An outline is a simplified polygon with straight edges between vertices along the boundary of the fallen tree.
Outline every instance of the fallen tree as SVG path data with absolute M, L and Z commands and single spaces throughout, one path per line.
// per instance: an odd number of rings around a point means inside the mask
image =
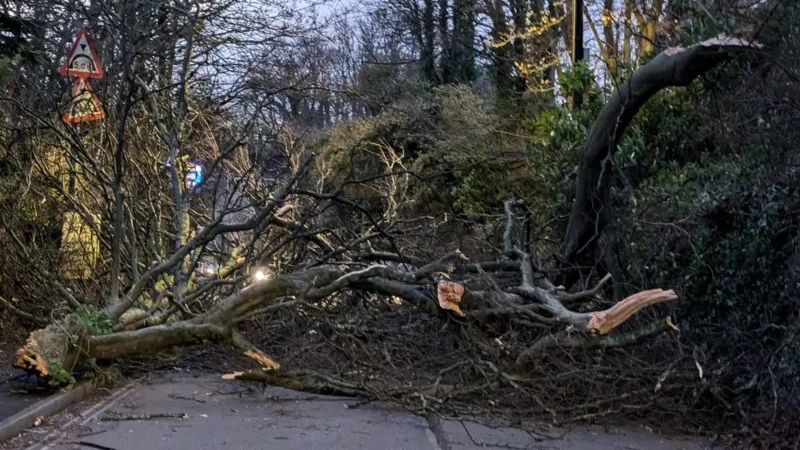
M 308 172 L 315 159 L 311 157 L 293 167 L 292 175 L 267 189 L 258 175 L 243 183 L 253 213 L 245 220 L 228 224 L 222 219 L 244 207 L 236 203 L 191 233 L 177 232 L 171 250 L 140 272 L 141 258 L 135 258 L 137 242 L 126 241 L 127 227 L 119 215 L 111 245 L 113 255 L 112 288 L 101 311 L 111 327 L 93 328 L 76 312 L 32 333 L 24 346 L 17 351 L 13 365 L 47 377 L 90 361 L 154 353 L 172 346 L 205 340 L 231 343 L 268 370 L 279 370 L 281 365 L 245 338 L 239 326 L 253 316 L 300 304 L 322 305 L 355 291 L 395 297 L 424 311 L 458 316 L 467 320 L 490 317 L 501 318 L 535 331 L 537 337 L 515 355 L 515 369 L 521 372 L 555 347 L 583 350 L 631 345 L 675 327 L 668 316 L 623 332 L 618 328 L 642 309 L 678 299 L 673 290 L 644 290 L 602 309 L 594 302 L 609 279 L 607 275 L 591 289 L 572 293 L 552 282 L 546 270 L 536 265 L 530 253 L 522 250 L 516 210 L 524 206 L 515 200 L 506 202 L 502 254 L 490 261 L 473 261 L 457 250 L 430 261 L 418 260 L 398 245 L 391 229 L 403 221 L 387 223 L 342 194 L 342 188 L 324 192 L 309 189 Z M 755 48 L 744 40 L 723 38 L 704 42 L 685 49 L 670 49 L 638 71 L 602 112 L 590 134 L 578 174 L 577 195 L 565 241 L 565 261 L 575 264 L 588 253 L 602 228 L 602 211 L 608 210 L 608 174 L 614 147 L 637 110 L 659 89 L 687 83 L 739 51 Z M 217 237 L 248 231 L 250 255 L 234 265 L 241 269 L 203 282 L 194 276 L 202 253 Z M 246 265 L 267 255 L 274 256 L 293 245 L 313 247 L 318 256 L 314 262 L 295 264 L 292 270 L 279 271 L 239 288 L 248 277 L 241 272 Z M 366 225 L 348 239 L 333 243 L 328 225 L 314 218 L 334 204 L 343 205 L 364 215 Z M 179 185 L 177 169 L 169 165 L 176 230 L 185 230 L 190 207 Z M 181 153 L 174 133 L 158 119 L 156 129 L 173 157 Z M 84 303 L 56 281 L 51 281 L 72 305 Z M 124 284 L 118 262 L 123 259 L 133 265 Z M 238 140 L 228 148 L 219 150 L 219 162 L 224 160 L 240 145 Z M 22 255 L 26 257 L 23 240 L 6 227 Z M 372 244 L 380 241 L 393 251 L 374 251 Z M 131 81 L 132 90 L 145 91 L 144 83 Z M 159 105 L 148 105 L 149 113 L 156 118 Z M 223 286 L 233 286 L 225 296 L 217 289 Z M 399 176 L 390 172 L 386 178 Z
M 259 281 L 222 300 L 209 311 L 191 319 L 100 335 L 92 335 L 69 317 L 64 321 L 33 332 L 24 346 L 16 352 L 14 366 L 46 376 L 52 372 L 49 361 L 59 360 L 62 367 L 70 368 L 85 362 L 87 358 L 106 359 L 153 353 L 171 346 L 205 340 L 230 342 L 266 366 L 278 369 L 278 364 L 263 363 L 271 360 L 246 340 L 237 330 L 237 324 L 257 310 L 293 302 L 319 302 L 347 290 L 357 290 L 395 296 L 420 306 L 435 302 L 439 307 L 465 315 L 517 316 L 556 327 L 568 328 L 584 335 L 585 339 L 572 339 L 568 345 L 578 347 L 611 346 L 646 337 L 664 331 L 665 327 L 646 327 L 633 333 L 598 340 L 597 336 L 607 335 L 641 309 L 660 303 L 677 299 L 675 292 L 657 289 L 638 293 L 623 300 L 608 309 L 591 312 L 576 312 L 565 306 L 564 301 L 574 301 L 595 295 L 610 278 L 606 276 L 595 288 L 584 292 L 566 293 L 556 288 L 532 265 L 530 256 L 511 245 L 509 233 L 505 252 L 512 256 L 504 260 L 469 264 L 465 255 L 456 251 L 409 273 L 392 269 L 386 265 L 370 265 L 358 270 L 347 270 L 335 266 L 323 265 Z M 444 274 L 457 279 L 488 267 L 515 267 L 521 279 L 519 284 L 505 289 L 470 290 L 464 283 L 442 280 L 436 282 L 435 277 Z M 519 355 L 517 362 L 522 368 L 557 339 L 547 335 Z M 507 202 L 509 227 L 512 228 L 511 202 Z M 398 255 L 382 254 L 382 258 L 403 259 Z M 437 286 L 437 294 L 433 295 L 433 285 Z

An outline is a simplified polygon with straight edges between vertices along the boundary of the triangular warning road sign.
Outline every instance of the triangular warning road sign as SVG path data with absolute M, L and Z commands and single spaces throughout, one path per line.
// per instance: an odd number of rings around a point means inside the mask
M 96 54 L 86 28 L 82 28 L 77 34 L 75 40 L 66 60 L 59 69 L 59 73 L 63 76 L 73 76 L 85 78 L 101 78 L 103 74 L 101 63 Z
M 92 91 L 88 82 L 83 78 L 78 78 L 73 86 L 72 93 L 72 99 L 69 110 L 64 115 L 63 120 L 68 123 L 76 124 L 76 123 L 99 120 L 105 117 L 104 111 L 98 98 Z

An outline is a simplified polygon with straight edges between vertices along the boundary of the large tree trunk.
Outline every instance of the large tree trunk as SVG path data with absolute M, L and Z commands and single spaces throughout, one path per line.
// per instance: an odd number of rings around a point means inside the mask
M 453 3 L 453 23 L 452 36 L 450 40 L 450 61 L 448 65 L 451 69 L 452 81 L 458 83 L 462 83 L 467 84 L 473 81 L 475 77 L 475 51 L 474 47 L 475 33 L 475 0 L 455 0 Z
M 640 108 L 655 94 L 665 88 L 676 86 L 687 86 L 700 75 L 710 70 L 737 53 L 758 47 L 751 42 L 743 39 L 722 36 L 685 48 L 669 48 L 633 74 L 629 81 L 621 86 L 610 99 L 597 118 L 589 134 L 578 170 L 575 197 L 570 216 L 569 224 L 562 248 L 562 272 L 560 282 L 569 288 L 580 277 L 581 269 L 594 266 L 596 262 L 597 241 L 607 222 L 609 210 L 609 194 L 613 155 L 621 137 Z
M 519 85 L 518 78 L 514 73 L 514 49 L 510 41 L 507 43 L 509 31 L 510 32 L 501 0 L 484 0 L 484 7 L 492 23 L 491 30 L 491 38 L 494 43 L 491 48 L 492 50 L 492 65 L 491 72 L 499 97 L 503 99 L 511 98 Z
M 436 29 L 434 17 L 435 7 L 433 0 L 425 0 L 422 19 L 422 33 L 420 43 L 421 46 L 420 51 L 421 69 L 425 79 L 435 85 L 438 81 L 438 76 L 436 72 L 435 55 L 435 43 Z

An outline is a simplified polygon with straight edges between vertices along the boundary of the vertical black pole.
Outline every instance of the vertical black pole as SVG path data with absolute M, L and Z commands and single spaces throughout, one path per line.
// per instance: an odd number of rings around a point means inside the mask
M 584 48 L 583 25 L 583 12 L 584 4 L 583 0 L 573 0 L 573 6 L 572 29 L 573 33 L 572 40 L 572 53 L 573 67 L 579 62 L 584 60 Z M 577 109 L 580 108 L 582 101 L 582 93 L 576 92 L 573 97 L 572 102 L 573 109 Z

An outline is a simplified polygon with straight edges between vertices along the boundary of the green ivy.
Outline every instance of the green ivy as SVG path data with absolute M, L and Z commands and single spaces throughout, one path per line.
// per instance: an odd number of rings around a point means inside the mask
M 48 360 L 49 375 L 48 376 L 48 384 L 54 388 L 59 388 L 63 391 L 70 390 L 75 385 L 76 381 L 70 372 L 64 368 L 60 360 L 55 358 Z
M 75 321 L 85 329 L 88 330 L 91 335 L 102 335 L 111 333 L 113 330 L 113 324 L 108 317 L 104 310 L 93 305 L 85 304 L 75 311 L 74 316 Z

